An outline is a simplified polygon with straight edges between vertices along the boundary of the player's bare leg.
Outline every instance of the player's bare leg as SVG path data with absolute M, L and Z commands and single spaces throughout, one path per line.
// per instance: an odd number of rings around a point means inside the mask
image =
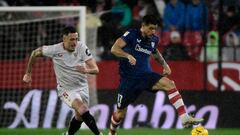
M 122 121 L 122 120 L 124 117 L 127 110 L 127 108 L 123 109 L 117 109 L 117 111 L 113 113 L 111 117 L 111 121 L 109 130 L 109 134 L 107 135 L 116 135 L 116 131 Z
M 83 121 L 95 135 L 102 135 L 102 134 L 99 130 L 97 126 L 94 118 L 89 112 L 88 105 L 87 105 L 84 103 L 79 99 L 75 99 L 72 104 L 73 109 L 78 112 L 76 113 L 81 115 L 79 116 L 81 117 Z
M 157 90 L 162 89 L 166 91 L 171 104 L 174 106 L 178 113 L 182 121 L 183 127 L 187 128 L 188 127 L 199 124 L 203 122 L 203 119 L 199 118 L 194 118 L 187 113 L 183 100 L 180 94 L 175 85 L 174 81 L 171 80 L 166 77 L 162 77 L 152 88 L 153 90 Z

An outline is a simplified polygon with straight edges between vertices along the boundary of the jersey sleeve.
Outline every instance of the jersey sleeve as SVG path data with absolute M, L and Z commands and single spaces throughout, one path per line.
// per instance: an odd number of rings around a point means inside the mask
M 44 46 L 42 47 L 42 51 L 43 55 L 48 57 L 52 58 L 55 52 L 55 46 L 51 45 L 49 46 Z
M 127 44 L 130 44 L 132 39 L 133 39 L 134 35 L 134 34 L 133 30 L 128 30 L 130 31 L 126 31 L 121 37 Z
M 80 50 L 83 61 L 86 61 L 90 59 L 91 57 L 92 59 L 92 55 L 89 49 L 86 45 L 82 44 L 81 50 Z
M 156 53 L 159 42 L 159 38 L 156 38 L 155 41 L 154 49 L 152 53 Z

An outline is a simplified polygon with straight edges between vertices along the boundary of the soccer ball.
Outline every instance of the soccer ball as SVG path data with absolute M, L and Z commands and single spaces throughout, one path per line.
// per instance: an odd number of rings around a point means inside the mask
M 208 130 L 206 129 L 202 126 L 198 126 L 194 128 L 193 128 L 191 132 L 191 135 L 208 135 Z

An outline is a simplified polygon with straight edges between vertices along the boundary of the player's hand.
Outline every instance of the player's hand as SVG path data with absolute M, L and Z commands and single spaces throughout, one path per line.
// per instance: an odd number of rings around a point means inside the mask
M 28 84 L 31 85 L 32 80 L 31 75 L 31 73 L 26 73 L 23 78 L 23 81 Z
M 167 64 L 163 66 L 163 76 L 169 76 L 171 74 L 171 70 L 169 66 Z
M 76 67 L 77 71 L 83 74 L 89 73 L 88 72 L 88 70 L 85 65 L 77 65 Z
M 128 55 L 127 57 L 130 64 L 132 65 L 136 65 L 136 60 L 132 55 Z

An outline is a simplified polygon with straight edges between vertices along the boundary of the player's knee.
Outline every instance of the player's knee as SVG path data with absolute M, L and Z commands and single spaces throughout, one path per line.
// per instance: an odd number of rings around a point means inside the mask
M 80 115 L 81 116 L 82 115 L 89 110 L 87 105 L 83 104 L 81 104 L 77 110 L 77 111 Z
M 75 114 L 75 116 L 74 116 L 76 120 L 81 121 L 82 121 L 82 118 L 80 114 Z
M 160 79 L 155 85 L 153 85 L 152 89 L 155 90 L 161 89 L 163 86 L 162 82 L 161 81 Z
M 77 111 L 75 109 L 75 116 L 76 120 L 81 121 L 82 121 L 82 119 L 81 114 Z
M 119 116 L 120 121 L 121 120 L 125 117 L 125 113 L 120 113 Z
M 176 88 L 174 81 L 170 80 L 169 80 L 166 85 L 166 90 L 170 90 Z
M 119 120 L 122 120 L 125 116 L 126 111 L 124 110 L 120 110 L 122 111 L 116 111 L 115 114 Z

